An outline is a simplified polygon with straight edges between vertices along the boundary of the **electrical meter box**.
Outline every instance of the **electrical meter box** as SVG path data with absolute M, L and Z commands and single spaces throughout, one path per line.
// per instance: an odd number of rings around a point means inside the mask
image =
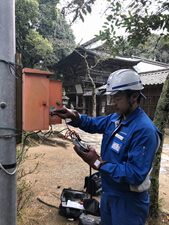
M 52 82 L 54 81 L 49 80 L 49 77 L 53 75 L 53 73 L 45 71 L 38 70 L 26 68 L 24 68 L 23 70 L 23 74 L 22 97 L 23 101 L 22 108 L 22 114 L 23 118 L 22 122 L 23 130 L 25 131 L 48 130 L 51 119 L 49 114 L 50 108 L 50 104 L 52 104 L 51 107 L 56 107 L 57 109 L 57 102 L 60 103 L 60 108 L 62 105 L 62 85 L 61 81 L 57 82 Z M 52 124 L 60 123 L 62 122 L 58 119 L 54 120 Z M 51 86 L 53 92 L 49 90 Z M 55 102 L 56 105 L 54 105 L 54 100 Z M 59 89 L 58 86 L 58 82 L 59 84 Z M 51 98 L 52 100 L 49 99 Z
M 57 110 L 61 108 L 62 108 L 62 82 L 57 80 L 50 80 L 49 83 L 49 112 L 51 112 L 55 110 Z M 49 124 L 58 124 L 62 122 L 62 119 L 59 117 L 55 115 L 51 116 L 50 115 Z

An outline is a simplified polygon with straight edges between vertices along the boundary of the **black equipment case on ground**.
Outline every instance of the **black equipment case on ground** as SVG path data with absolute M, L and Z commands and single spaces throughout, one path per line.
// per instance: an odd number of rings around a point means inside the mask
M 62 190 L 61 199 L 61 204 L 59 206 L 59 215 L 69 218 L 78 219 L 79 217 L 84 211 L 85 210 L 83 206 L 84 199 L 87 199 L 88 197 L 88 196 L 87 192 L 82 191 L 74 190 L 70 188 L 66 189 L 64 189 Z M 79 207 L 81 203 L 81 208 L 80 206 L 79 208 L 75 206 L 79 205 Z M 70 202 L 71 204 L 71 205 L 69 204 Z

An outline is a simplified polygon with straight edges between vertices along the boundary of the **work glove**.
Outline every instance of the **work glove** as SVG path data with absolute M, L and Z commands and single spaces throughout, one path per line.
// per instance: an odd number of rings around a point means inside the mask
M 67 108 L 60 108 L 62 109 L 55 110 L 51 112 L 50 113 L 51 116 L 56 115 L 63 119 L 69 118 L 71 119 L 73 123 L 78 123 L 79 117 L 80 119 L 80 114 L 75 110 L 71 110 Z
M 74 149 L 79 156 L 89 165 L 94 169 L 97 170 L 99 170 L 103 164 L 107 163 L 109 161 L 103 161 L 101 157 L 97 154 L 94 148 L 90 146 L 88 146 L 88 152 L 83 152 L 85 151 L 80 150 L 79 146 L 76 144 L 74 147 Z

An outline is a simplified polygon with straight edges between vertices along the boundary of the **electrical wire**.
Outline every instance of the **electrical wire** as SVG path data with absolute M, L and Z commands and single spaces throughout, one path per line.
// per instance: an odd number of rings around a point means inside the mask
M 42 131 L 41 132 L 44 136 L 46 138 L 50 137 L 53 132 L 51 123 L 49 126 L 50 126 L 50 130 L 45 133 Z
M 77 140 L 81 140 L 79 135 L 76 131 L 72 130 L 68 127 L 68 124 L 66 124 L 67 128 L 67 132 L 65 134 L 64 138 L 67 139 L 70 137 L 72 140 L 79 139 Z
M 15 66 L 19 66 L 19 67 L 23 68 L 23 65 L 21 64 L 16 63 L 2 59 L 0 59 L 0 62 L 2 62 L 6 63 L 9 67 L 10 74 L 13 75 L 17 80 L 18 78 L 23 79 L 21 77 L 17 72 L 15 68 Z M 12 69 L 15 73 L 14 75 L 12 71 Z
M 1 169 L 7 174 L 11 176 L 15 174 L 16 173 L 19 166 L 22 160 L 23 155 L 25 148 L 27 138 L 32 135 L 34 134 L 38 135 L 37 134 L 42 131 L 36 131 L 38 132 L 33 132 L 25 136 L 24 141 L 23 139 L 23 144 L 20 157 L 18 161 L 17 165 L 14 170 L 13 172 L 8 172 L 0 162 L 0 169 Z M 16 134 L 16 136 L 18 135 L 20 134 Z
M 66 124 L 66 120 L 65 119 L 66 127 L 68 128 L 65 128 L 69 130 L 65 133 L 64 139 L 68 139 L 70 136 L 71 140 L 79 139 L 77 140 L 84 143 L 87 145 L 91 143 L 92 143 L 94 142 L 89 142 L 84 140 L 80 138 L 79 134 L 75 131 L 70 129 L 67 123 Z M 96 150 L 95 151 L 99 154 L 101 153 Z
M 9 64 L 19 66 L 23 68 L 23 66 L 24 65 L 13 62 L 2 59 L 0 59 L 0 62 L 4 62 Z
M 16 173 L 19 166 L 22 160 L 25 148 L 27 138 L 32 135 L 37 135 L 38 137 L 39 138 L 44 141 L 47 137 L 48 137 L 53 133 L 51 124 L 50 126 L 50 130 L 49 131 L 45 133 L 40 130 L 36 132 L 32 132 L 32 133 L 26 135 L 23 141 L 23 144 L 19 160 L 18 161 L 17 165 L 13 171 L 12 172 L 8 172 L 0 162 L 0 169 L 1 169 L 7 174 L 11 176 L 15 174 Z M 74 131 L 70 130 L 70 129 L 67 124 L 67 127 L 57 133 L 60 133 L 65 130 L 68 130 L 65 135 L 64 138 L 66 139 L 70 136 L 72 139 L 79 138 L 79 135 Z M 14 134 L 0 135 L 0 138 L 8 138 L 15 137 L 21 135 L 26 132 L 22 130 L 22 132 L 18 134 Z M 21 129 L 12 128 L 4 127 L 0 127 L 0 129 L 12 130 L 16 131 Z M 43 137 L 37 134 L 42 133 L 43 135 Z
M 19 161 L 18 160 L 17 166 L 13 172 L 11 173 L 6 170 L 0 162 L 0 168 L 9 175 L 14 175 L 16 172 L 19 166 L 22 159 L 26 143 L 27 138 L 32 135 L 36 135 L 35 134 L 42 140 L 43 140 L 43 141 L 53 133 L 52 129 L 52 125 L 50 125 L 50 130 L 48 132 L 44 133 L 41 130 L 36 132 L 33 132 L 25 136 L 23 143 L 22 149 Z M 74 131 L 73 131 L 69 128 L 67 124 L 66 123 L 67 127 L 57 133 L 61 133 L 63 131 L 68 129 L 68 132 L 70 132 L 66 134 L 64 138 L 66 139 L 70 136 L 72 139 L 79 138 L 80 140 L 79 134 Z M 44 136 L 43 137 L 38 135 L 40 133 L 42 133 Z M 15 134 L 18 135 L 20 134 Z
M 63 138 L 66 139 L 68 139 L 70 136 L 71 140 L 79 139 L 77 140 L 83 142 L 87 144 L 88 142 L 88 144 L 92 142 L 90 142 L 86 141 L 81 138 L 78 133 L 79 132 L 74 131 L 76 130 L 71 130 L 66 122 L 65 120 L 66 128 L 61 131 L 68 129 L 66 130 L 68 130 L 65 134 Z
M 45 133 L 40 130 L 36 132 L 33 131 L 25 136 L 25 138 L 24 138 L 21 152 L 20 157 L 18 161 L 17 165 L 13 171 L 12 172 L 8 172 L 0 162 L 0 169 L 1 169 L 7 174 L 11 176 L 15 174 L 16 173 L 19 166 L 22 160 L 26 144 L 26 141 L 29 136 L 33 135 L 37 135 L 39 139 L 43 140 L 43 141 L 53 133 L 52 126 L 51 124 L 50 126 L 50 130 Z M 71 130 L 65 120 L 66 128 L 62 129 L 63 130 L 56 132 L 59 133 L 60 133 L 66 130 L 67 130 L 64 136 L 63 135 L 63 139 L 68 139 L 70 136 L 71 140 L 79 139 L 77 140 L 84 142 L 87 142 L 82 140 L 77 132 L 73 130 Z M 26 133 L 23 129 L 22 132 L 17 134 L 0 135 L 0 138 L 9 138 L 18 136 L 24 134 L 22 133 Z M 22 130 L 20 129 L 4 127 L 0 127 L 0 129 L 13 130 L 17 131 L 18 130 Z M 39 133 L 42 133 L 43 135 L 44 136 L 40 136 Z
M 18 131 L 22 131 L 24 130 L 16 128 L 4 127 L 0 127 L 0 129 L 11 130 Z

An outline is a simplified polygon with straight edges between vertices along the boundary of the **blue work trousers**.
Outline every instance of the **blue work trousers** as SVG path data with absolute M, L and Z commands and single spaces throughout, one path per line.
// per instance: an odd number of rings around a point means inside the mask
M 106 195 L 102 193 L 100 206 L 101 218 L 102 225 L 145 225 L 149 212 L 149 197 L 147 191 L 139 195 L 137 195 L 133 197 L 122 197 L 110 195 Z

